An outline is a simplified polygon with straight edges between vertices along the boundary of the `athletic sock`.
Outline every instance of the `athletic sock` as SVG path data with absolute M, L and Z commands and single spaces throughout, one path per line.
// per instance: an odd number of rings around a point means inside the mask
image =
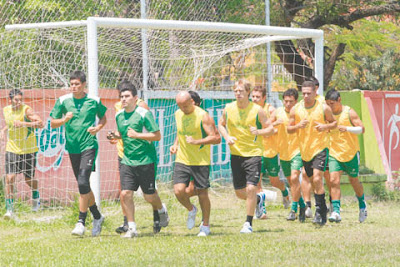
M 284 191 L 282 191 L 281 190 L 283 197 L 287 197 L 288 195 L 288 188 L 287 190 L 286 186 Z
M 125 215 L 124 218 L 124 224 L 122 225 L 127 226 L 128 224 L 127 218 Z
M 247 215 L 246 222 L 250 222 L 249 223 L 251 227 L 252 225 L 253 216 L 251 216 Z
M 300 208 L 305 208 L 306 207 L 306 203 L 305 203 L 303 198 L 301 197 L 300 196 L 299 202 Z
M 14 199 L 6 199 L 6 210 L 8 211 L 12 211 L 13 209 L 13 207 Z
M 93 205 L 89 207 L 89 208 L 94 218 L 95 219 L 97 220 L 101 218 L 101 215 L 98 209 L 96 204 Z
M 33 190 L 32 193 L 32 199 L 36 199 L 40 198 L 40 195 L 38 190 Z
M 134 222 L 128 222 L 128 227 L 129 229 L 133 229 L 136 230 L 136 223 Z
M 341 205 L 340 200 L 332 200 L 333 211 L 339 214 L 340 214 L 340 207 Z
M 364 194 L 360 197 L 356 196 L 358 200 L 359 204 L 359 209 L 364 209 L 366 208 L 366 204 L 364 198 Z
M 307 207 L 311 208 L 311 201 L 307 201 L 306 203 Z
M 327 210 L 325 198 L 325 194 L 314 194 L 315 196 L 315 201 L 316 211 L 318 211 L 321 215 L 321 213 L 325 213 Z
M 79 222 L 82 223 L 85 227 L 86 216 L 87 218 L 87 212 L 79 212 L 79 217 L 78 224 Z
M 161 209 L 158 209 L 158 213 L 164 213 L 165 211 L 165 209 L 163 205 Z
M 331 195 L 329 195 L 329 200 L 331 204 L 333 204 Z
M 154 222 L 158 221 L 159 223 L 160 219 L 160 218 L 158 210 L 153 210 L 153 220 Z
M 292 205 L 291 209 L 295 212 L 297 212 L 298 204 L 298 202 L 292 201 Z

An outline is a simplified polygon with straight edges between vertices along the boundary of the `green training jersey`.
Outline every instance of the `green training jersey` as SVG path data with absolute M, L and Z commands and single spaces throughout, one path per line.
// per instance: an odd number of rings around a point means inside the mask
M 139 133 L 154 132 L 160 131 L 151 112 L 141 107 L 136 106 L 135 110 L 129 113 L 124 110 L 122 110 L 116 114 L 116 121 L 119 132 L 122 138 L 124 155 L 122 161 L 123 164 L 133 166 L 144 165 L 154 163 L 156 162 L 156 151 L 153 142 L 141 139 L 131 138 L 127 136 L 129 128 L 131 128 Z
M 99 97 L 88 95 L 81 99 L 74 98 L 72 93 L 63 96 L 58 99 L 50 114 L 53 119 L 60 119 L 68 112 L 72 112 L 74 117 L 65 123 L 66 145 L 67 151 L 72 154 L 77 154 L 89 149 L 98 148 L 98 144 L 96 136 L 91 134 L 87 131 L 89 127 L 95 126 L 96 117 L 103 118 L 107 109 L 101 102 Z

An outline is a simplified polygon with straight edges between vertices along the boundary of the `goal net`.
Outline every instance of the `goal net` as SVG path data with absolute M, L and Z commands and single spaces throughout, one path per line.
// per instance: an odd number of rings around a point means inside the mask
M 100 195 L 102 200 L 116 200 L 119 193 L 119 178 L 116 146 L 109 143 L 106 137 L 107 132 L 116 129 L 114 104 L 119 101 L 116 87 L 121 80 L 130 80 L 139 90 L 139 96 L 145 100 L 153 113 L 162 133 L 162 140 L 156 143 L 158 159 L 157 180 L 162 183 L 171 183 L 174 158 L 168 150 L 175 138 L 176 131 L 174 113 L 178 109 L 174 98 L 178 90 L 192 90 L 198 92 L 202 99 L 201 107 L 208 111 L 217 123 L 225 105 L 234 99 L 232 87 L 236 79 L 243 78 L 249 80 L 253 86 L 267 86 L 268 69 L 266 44 L 271 43 L 271 87 L 273 91 L 281 91 L 299 86 L 306 76 L 321 74 L 321 55 L 315 56 L 314 46 L 310 47 L 313 37 L 321 52 L 322 36 L 320 31 L 301 29 L 290 29 L 250 25 L 198 22 L 115 19 L 110 20 L 98 18 L 94 34 L 88 30 L 87 21 L 31 25 L 27 27 L 16 27 L 0 36 L 2 45 L 0 52 L 0 99 L 2 108 L 10 104 L 9 93 L 11 89 L 20 89 L 23 93 L 24 102 L 45 122 L 44 128 L 32 129 L 36 139 L 37 153 L 35 178 L 38 182 L 42 205 L 46 207 L 56 207 L 66 205 L 73 201 L 78 191 L 76 183 L 65 146 L 64 128 L 51 129 L 49 115 L 58 97 L 69 93 L 69 74 L 75 70 L 82 70 L 87 74 L 89 91 L 95 88 L 104 104 L 108 107 L 107 116 L 108 122 L 98 135 L 99 145 Z M 223 141 L 218 145 L 212 146 L 211 186 L 231 182 L 229 146 Z M 28 210 L 31 203 L 31 190 L 20 173 L 16 178 L 13 190 L 15 200 L 21 208 Z M 5 116 L 1 115 L 1 129 L 5 126 Z M 3 165 L 5 153 L 3 149 L 0 158 Z M 5 170 L 1 167 L 1 176 L 5 178 Z M 92 47 L 94 37 L 98 45 Z M 6 140 L 1 144 L 4 149 Z

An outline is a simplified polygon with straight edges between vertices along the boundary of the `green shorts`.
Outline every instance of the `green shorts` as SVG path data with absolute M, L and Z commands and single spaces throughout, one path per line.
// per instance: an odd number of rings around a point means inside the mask
M 341 162 L 337 160 L 333 157 L 329 155 L 329 168 L 330 172 L 340 171 L 344 171 L 351 177 L 358 177 L 359 173 L 360 154 L 361 153 L 357 152 L 353 159 L 348 162 Z
M 279 174 L 280 169 L 279 162 L 279 158 L 277 154 L 276 156 L 272 158 L 262 157 L 262 167 L 261 172 L 265 174 L 267 170 L 269 176 L 273 177 L 277 177 Z
M 297 155 L 293 157 L 290 161 L 286 161 L 282 160 L 280 161 L 281 165 L 281 167 L 286 178 L 287 177 L 291 176 L 291 171 L 294 170 L 298 170 L 300 171 L 303 166 L 303 164 L 300 153 L 297 154 Z

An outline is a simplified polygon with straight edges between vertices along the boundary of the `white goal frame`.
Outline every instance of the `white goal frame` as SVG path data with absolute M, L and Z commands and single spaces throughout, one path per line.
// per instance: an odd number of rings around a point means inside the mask
M 156 96 L 147 87 L 147 74 L 148 68 L 146 38 L 146 29 L 171 30 L 200 31 L 215 32 L 226 32 L 250 34 L 257 34 L 270 35 L 271 41 L 278 40 L 299 39 L 310 38 L 315 41 L 315 55 L 314 65 L 315 75 L 320 84 L 317 94 L 322 94 L 324 86 L 323 76 L 324 36 L 322 30 L 256 25 L 227 23 L 188 21 L 162 20 L 140 19 L 115 18 L 99 17 L 90 17 L 86 20 L 61 22 L 37 23 L 6 25 L 5 29 L 11 31 L 16 30 L 39 29 L 50 29 L 70 27 L 85 27 L 87 28 L 88 74 L 88 93 L 98 96 L 99 83 L 98 80 L 98 56 L 97 29 L 103 27 L 128 28 L 135 28 L 142 29 L 143 73 L 143 97 L 146 101 Z M 91 186 L 94 193 L 97 205 L 100 207 L 100 171 L 99 158 L 97 158 L 96 167 L 96 172 L 92 173 L 91 179 Z M 164 95 L 157 91 L 157 97 L 172 98 L 173 96 L 168 92 Z M 226 95 L 226 92 L 221 92 L 221 95 Z M 212 98 L 218 97 L 214 93 Z

